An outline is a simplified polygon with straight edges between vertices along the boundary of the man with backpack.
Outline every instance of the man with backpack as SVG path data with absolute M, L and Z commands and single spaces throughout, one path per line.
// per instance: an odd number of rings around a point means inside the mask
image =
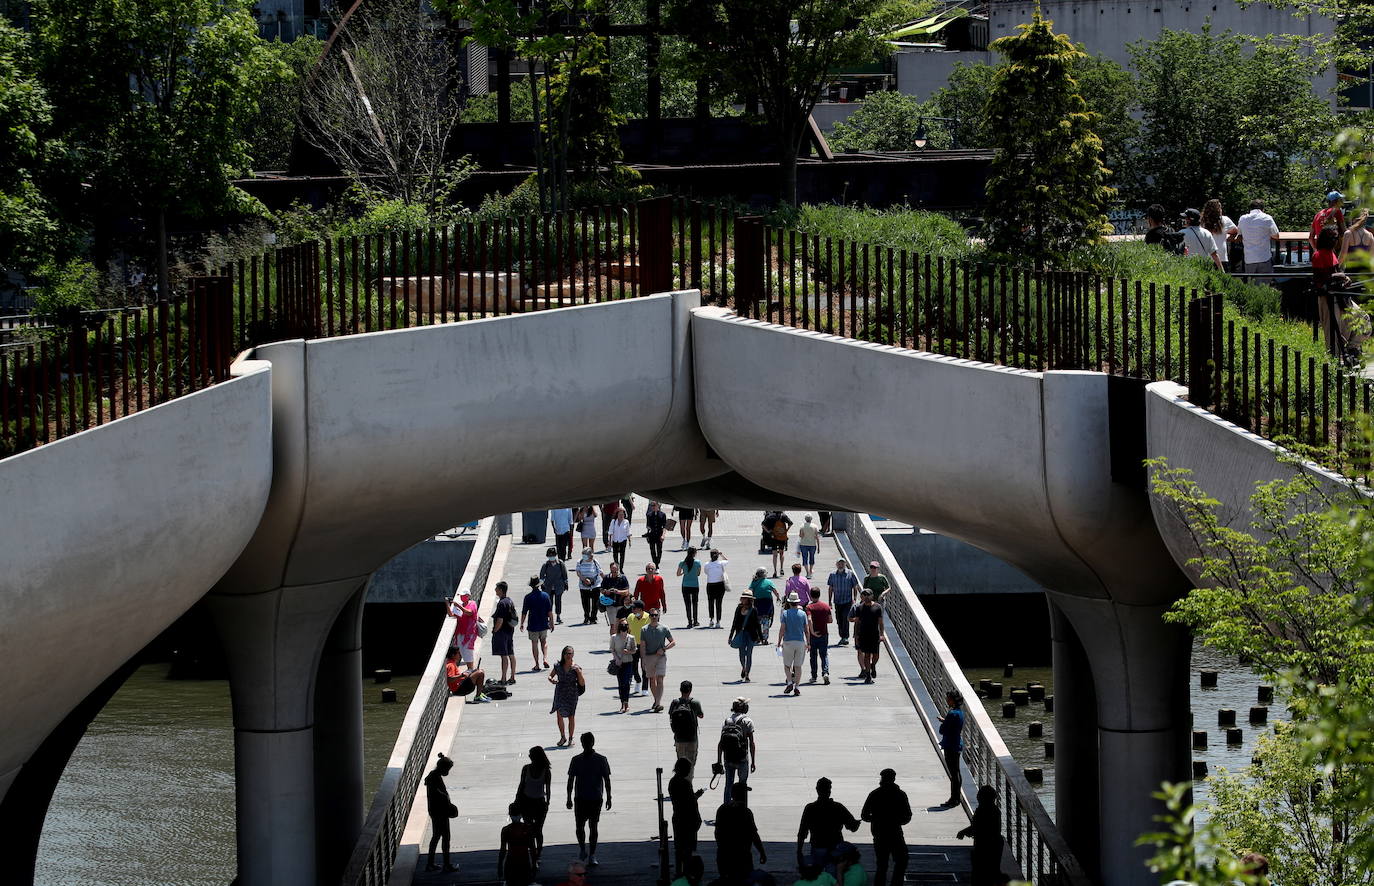
M 753 721 L 747 716 L 750 703 L 748 698 L 737 697 L 732 704 L 730 713 L 722 727 L 717 749 L 717 761 L 712 770 L 718 774 L 723 773 L 725 781 L 724 789 L 726 802 L 732 798 L 732 786 L 737 782 L 743 786 L 747 783 L 749 774 L 756 770 L 756 748 Z
M 691 697 L 693 683 L 683 680 L 680 685 L 680 697 L 669 704 L 668 712 L 670 728 L 673 734 L 675 751 L 678 758 L 689 760 L 688 776 L 693 775 L 698 753 L 698 720 L 704 718 L 704 713 L 699 702 Z
M 764 532 L 763 539 L 763 547 L 771 551 L 772 563 L 772 577 L 777 578 L 782 574 L 785 566 L 786 555 L 788 548 L 788 532 L 793 523 L 781 510 L 769 512 L 765 517 L 762 523 Z
M 1145 212 L 1144 218 L 1147 228 L 1143 241 L 1148 245 L 1158 245 L 1167 253 L 1179 255 L 1183 254 L 1182 234 L 1173 231 L 1166 222 L 1166 210 L 1161 204 L 1152 204 Z

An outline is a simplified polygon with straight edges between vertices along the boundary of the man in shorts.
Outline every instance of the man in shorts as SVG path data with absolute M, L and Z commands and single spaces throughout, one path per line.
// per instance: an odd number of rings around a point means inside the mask
M 873 599 L 873 593 L 871 589 L 866 588 L 861 591 L 861 601 L 850 616 L 850 621 L 854 626 L 854 643 L 860 668 L 859 677 L 867 684 L 873 682 L 875 665 L 879 654 L 884 633 L 883 614 L 882 609 Z
M 591 868 L 598 865 L 596 854 L 599 820 L 603 799 L 603 786 L 605 810 L 612 808 L 610 769 L 607 758 L 594 751 L 594 734 L 585 731 L 581 737 L 583 752 L 571 759 L 568 769 L 566 808 L 574 810 L 576 835 L 579 845 L 579 861 L 585 861 Z
M 505 686 L 516 683 L 516 657 L 514 651 L 513 639 L 517 620 L 514 604 L 508 597 L 508 584 L 504 581 L 499 581 L 495 586 L 495 592 L 498 598 L 492 614 L 493 620 L 491 632 L 493 654 L 499 657 L 501 665 L 501 676 L 497 685 Z
M 642 628 L 640 634 L 640 646 L 644 671 L 653 700 L 651 711 L 656 713 L 665 710 L 661 703 L 667 667 L 666 653 L 676 645 L 669 628 L 661 624 L 661 612 L 656 609 L 649 612 L 650 623 Z
M 465 663 L 466 671 L 459 662 L 459 649 L 450 647 L 446 660 L 445 670 L 448 689 L 451 695 L 462 697 L 472 694 L 474 698 L 468 703 L 479 703 L 487 700 L 484 695 L 485 679 L 484 671 L 473 667 L 471 662 Z
M 548 668 L 547 642 L 549 634 L 554 630 L 552 619 L 554 605 L 549 595 L 543 589 L 539 576 L 532 576 L 529 581 L 530 590 L 523 598 L 519 629 L 526 632 L 531 645 L 533 662 L 532 671 L 541 670 L 541 660 L 543 668 Z

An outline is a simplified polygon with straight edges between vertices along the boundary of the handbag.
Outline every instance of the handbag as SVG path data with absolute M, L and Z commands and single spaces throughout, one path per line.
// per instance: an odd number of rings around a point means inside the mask
M 489 629 L 487 624 L 479 618 L 477 625 L 477 636 L 480 638 L 484 638 L 488 635 Z
M 456 805 L 450 802 L 449 804 L 447 813 L 449 818 L 456 818 L 458 815 L 458 809 Z
M 607 673 L 612 676 L 619 676 L 619 663 L 613 659 L 607 663 Z
M 677 527 L 677 523 L 676 519 L 672 518 L 668 518 L 666 521 L 665 528 L 668 531 L 674 531 Z
M 617 601 L 613 598 L 602 593 L 599 597 L 600 606 L 604 607 L 608 607 L 614 604 Z

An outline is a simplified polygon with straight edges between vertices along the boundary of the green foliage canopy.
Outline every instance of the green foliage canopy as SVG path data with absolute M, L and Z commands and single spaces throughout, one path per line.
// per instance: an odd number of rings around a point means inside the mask
M 0 269 L 29 269 L 41 260 L 49 250 L 55 229 L 46 201 L 39 188 L 42 169 L 52 146 L 44 147 L 42 136 L 51 120 L 51 106 L 29 63 L 29 41 L 27 35 L 0 16 Z

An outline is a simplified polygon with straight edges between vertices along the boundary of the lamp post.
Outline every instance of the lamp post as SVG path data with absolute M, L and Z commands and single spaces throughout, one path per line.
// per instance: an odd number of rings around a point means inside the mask
M 913 144 L 917 150 L 924 150 L 929 141 L 925 126 L 925 120 L 929 120 L 949 123 L 953 146 L 956 150 L 959 146 L 958 131 L 958 119 L 954 117 L 931 117 L 919 116 L 918 125 Z

